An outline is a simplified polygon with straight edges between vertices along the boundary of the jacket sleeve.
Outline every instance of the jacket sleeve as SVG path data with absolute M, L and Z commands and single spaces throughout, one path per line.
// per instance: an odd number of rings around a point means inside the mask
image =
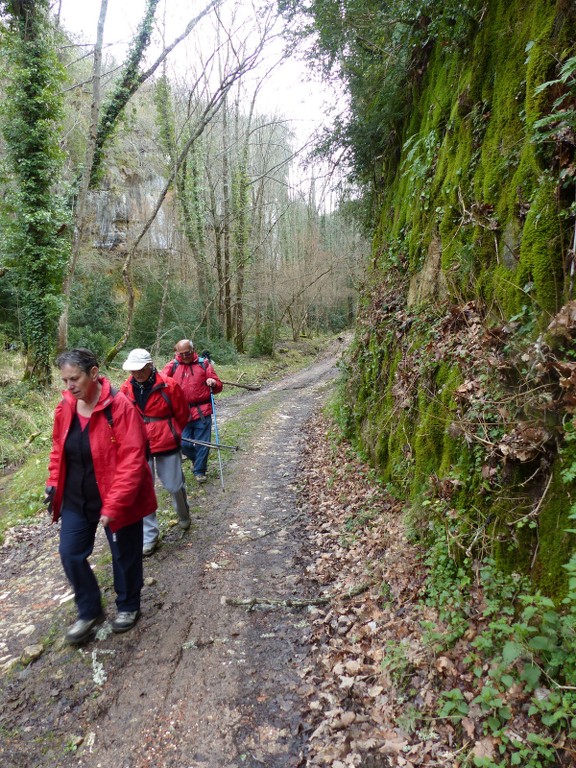
M 212 389 L 213 394 L 217 394 L 221 392 L 223 388 L 223 384 L 216 373 L 211 363 L 208 363 L 205 370 L 206 378 L 213 378 L 216 382 Z
M 176 422 L 181 430 L 188 423 L 190 416 L 190 409 L 183 391 L 178 383 L 172 379 L 168 378 L 167 382 L 174 416 Z
M 58 487 L 60 471 L 62 464 L 62 453 L 63 447 L 62 430 L 64 429 L 63 410 L 63 406 L 60 402 L 55 410 L 54 420 L 52 434 L 52 445 L 49 457 L 47 486 Z
M 112 412 L 113 418 L 112 439 L 115 444 L 116 463 L 112 479 L 103 499 L 101 514 L 120 524 L 130 516 L 141 485 L 149 480 L 150 471 L 146 455 L 146 436 L 143 422 L 135 407 L 119 392 L 114 399 Z M 110 429 L 104 414 L 100 414 L 101 418 L 100 427 Z

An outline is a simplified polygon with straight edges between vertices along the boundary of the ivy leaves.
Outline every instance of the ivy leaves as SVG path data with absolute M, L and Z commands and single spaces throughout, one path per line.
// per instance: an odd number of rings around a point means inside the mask
M 11 4 L 7 9 L 8 31 L 2 39 L 8 81 L 6 95 L 1 114 L 1 124 L 8 160 L 8 193 L 5 205 L 8 219 L 2 254 L 4 263 L 11 268 L 9 275 L 17 293 L 24 341 L 28 356 L 26 377 L 39 386 L 50 384 L 51 376 L 50 360 L 57 319 L 60 314 L 62 283 L 69 252 L 69 240 L 62 236 L 66 229 L 67 214 L 63 200 L 58 191 L 63 158 L 59 143 L 59 127 L 62 115 L 62 86 L 64 71 L 57 57 L 53 28 L 49 19 L 49 4 L 47 0 L 38 0 L 25 4 Z

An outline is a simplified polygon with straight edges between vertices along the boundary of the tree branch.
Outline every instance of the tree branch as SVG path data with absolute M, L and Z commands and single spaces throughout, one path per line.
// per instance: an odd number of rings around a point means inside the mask
M 252 611 L 256 605 L 267 607 L 293 607 L 297 608 L 318 605 L 324 605 L 339 599 L 349 600 L 367 591 L 372 586 L 373 582 L 366 582 L 351 588 L 347 591 L 318 597 L 309 599 L 303 598 L 286 598 L 282 599 L 270 598 L 260 598 L 256 597 L 244 599 L 228 598 L 224 596 L 220 599 L 222 604 L 242 607 L 246 607 Z

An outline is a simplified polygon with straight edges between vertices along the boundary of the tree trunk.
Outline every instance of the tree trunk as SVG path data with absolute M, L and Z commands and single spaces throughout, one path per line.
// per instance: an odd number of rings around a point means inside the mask
M 4 193 L 14 212 L 13 220 L 5 232 L 7 251 L 13 263 L 12 272 L 17 294 L 23 341 L 27 356 L 24 378 L 39 388 L 51 384 L 52 360 L 65 267 L 69 257 L 69 242 L 61 236 L 66 230 L 63 201 L 55 189 L 61 189 L 63 157 L 59 149 L 63 72 L 56 53 L 47 0 L 27 0 L 27 2 L 13 3 L 4 9 L 4 35 L 10 35 L 11 44 L 5 46 L 3 61 L 5 79 L 2 124 L 8 167 L 14 181 L 14 185 L 7 185 Z
M 162 298 L 157 321 L 156 338 L 151 351 L 151 355 L 154 360 L 159 355 L 162 336 L 162 331 L 169 292 L 170 276 L 170 270 L 168 265 L 167 265 L 164 282 Z
M 231 294 L 231 271 L 230 238 L 231 216 L 230 193 L 230 167 L 229 156 L 228 103 L 226 98 L 223 103 L 222 118 L 222 138 L 223 142 L 222 153 L 223 214 L 222 263 L 222 273 L 223 283 L 219 286 L 222 293 L 222 303 L 224 311 L 223 318 L 226 340 L 231 341 L 233 336 Z
M 104 28 L 107 11 L 108 0 L 101 0 L 93 62 L 91 116 L 89 134 L 85 156 L 85 161 L 81 176 L 75 208 L 75 217 L 71 256 L 70 262 L 63 286 L 63 310 L 59 318 L 58 329 L 57 348 L 58 352 L 62 352 L 68 347 L 68 321 L 71 289 L 77 265 L 85 227 L 86 207 L 89 183 L 91 174 L 97 137 L 98 121 L 101 99 L 101 77 L 103 40 Z

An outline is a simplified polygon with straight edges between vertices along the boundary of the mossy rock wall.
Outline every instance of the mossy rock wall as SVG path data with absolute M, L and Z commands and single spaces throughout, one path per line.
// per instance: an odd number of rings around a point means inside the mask
M 426 498 L 444 499 L 437 507 L 461 517 L 462 547 L 484 541 L 506 569 L 520 568 L 548 593 L 562 593 L 563 565 L 573 552 L 574 536 L 566 533 L 572 488 L 560 481 L 560 460 L 554 451 L 523 461 L 497 460 L 495 449 L 513 430 L 507 398 L 515 397 L 517 421 L 537 419 L 528 405 L 518 403 L 518 392 L 527 386 L 502 373 L 512 340 L 532 345 L 569 298 L 565 262 L 573 234 L 573 219 L 566 215 L 574 193 L 573 183 L 562 186 L 556 148 L 535 138 L 534 122 L 550 112 L 554 94 L 536 88 L 558 76 L 557 64 L 575 53 L 576 18 L 569 2 L 490 0 L 473 36 L 456 51 L 437 44 L 429 58 L 424 76 L 414 85 L 413 106 L 403 128 L 404 149 L 397 165 L 388 169 L 374 245 L 371 289 L 364 296 L 353 354 L 356 363 L 347 373 L 348 422 L 360 448 L 369 455 L 391 487 L 401 485 L 414 504 Z M 476 340 L 463 325 L 450 331 L 450 307 L 482 307 Z M 499 368 L 488 354 L 482 357 L 482 333 L 498 325 L 507 339 L 498 348 Z M 466 344 L 459 343 L 458 333 L 468 333 Z M 466 418 L 477 420 L 467 433 Z M 459 399 L 466 398 L 466 417 Z

